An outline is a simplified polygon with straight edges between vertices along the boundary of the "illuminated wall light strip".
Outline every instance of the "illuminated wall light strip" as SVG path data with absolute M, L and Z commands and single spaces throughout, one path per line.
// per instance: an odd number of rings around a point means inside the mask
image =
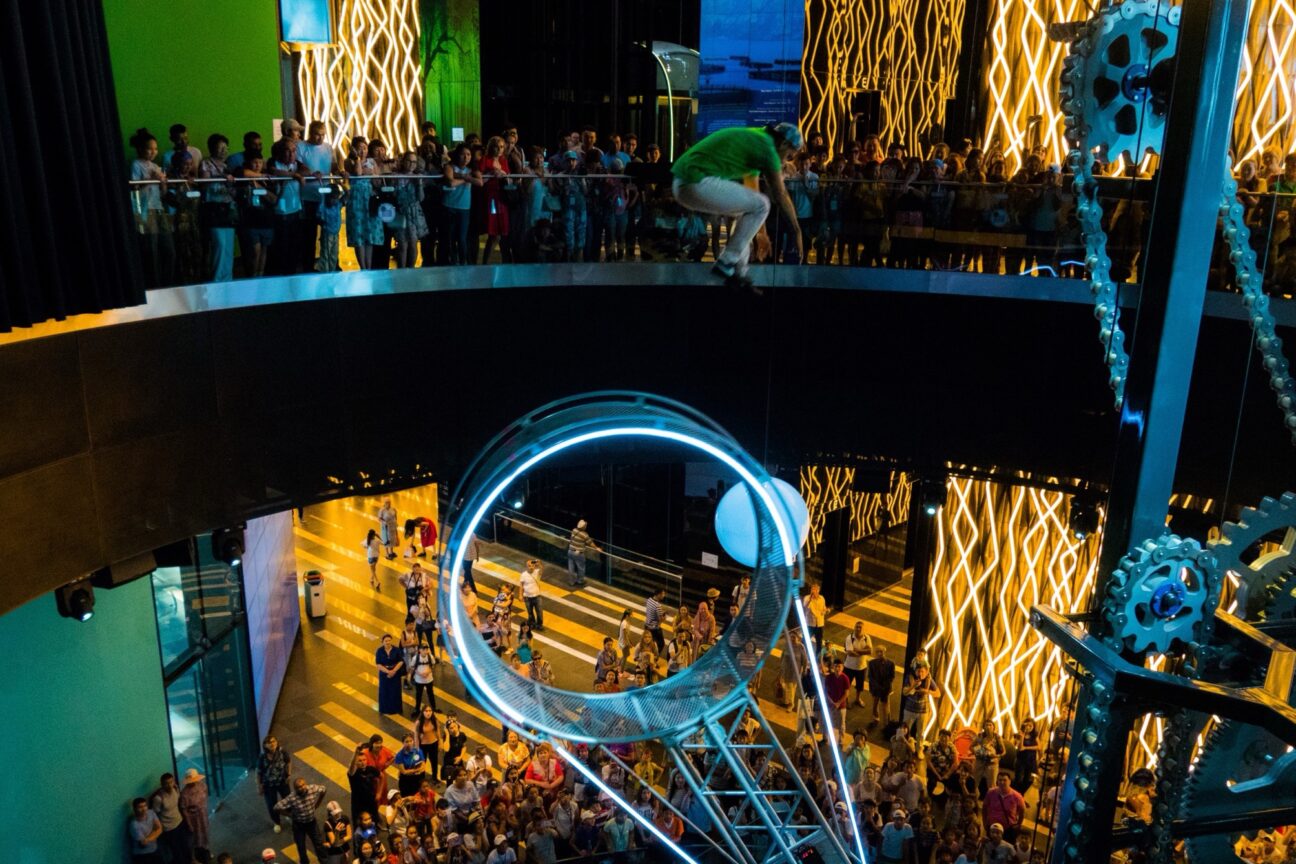
M 859 825 L 855 807 L 836 734 L 828 708 L 829 704 L 824 687 L 823 679 L 816 668 L 815 673 L 809 676 L 814 683 L 820 715 L 820 721 L 833 758 L 838 794 L 846 806 L 851 825 Z M 796 611 L 800 632 L 807 658 L 814 658 L 818 656 L 813 642 L 803 606 L 799 599 L 791 604 Z M 852 833 L 852 838 L 859 856 L 859 862 L 869 862 L 862 843 L 862 832 L 857 830 Z M 812 664 L 817 660 L 810 660 Z
M 933 627 L 925 643 L 943 696 L 928 715 L 928 735 L 934 728 L 978 728 L 984 719 L 993 719 L 1004 729 L 1015 729 L 1020 718 L 1051 719 L 1060 716 L 1068 684 L 1063 653 L 1028 626 L 1029 608 L 1042 603 L 1063 612 L 1081 611 L 1086 606 L 1096 574 L 1098 535 L 1077 541 L 1068 528 L 1069 497 L 1060 492 L 958 477 L 948 481 L 946 503 L 936 516 L 935 547 L 929 583 L 933 607 Z
M 843 505 L 850 507 L 850 543 L 878 533 L 884 525 L 893 526 L 907 521 L 913 481 L 903 472 L 892 472 L 888 491 L 884 493 L 855 492 L 852 488 L 856 471 L 855 467 L 810 465 L 801 467 L 799 474 L 799 490 L 807 505 L 810 519 L 810 527 L 806 545 L 806 554 L 811 555 L 822 541 L 827 512 Z
M 945 101 L 953 96 L 967 0 L 806 0 L 807 39 L 802 67 L 802 129 L 822 132 L 831 151 L 841 150 L 851 131 L 845 125 L 852 95 L 861 91 L 880 90 L 879 133 L 884 142 L 903 142 L 913 154 L 933 123 L 944 122 Z
M 1063 124 L 1058 81 L 1067 46 L 1049 41 L 1045 30 L 1050 22 L 1081 21 L 1091 16 L 1087 5 L 1079 0 L 993 0 L 989 28 L 989 54 L 983 85 L 986 121 L 983 137 L 988 147 L 997 146 L 1007 156 L 1010 172 L 1018 169 L 1032 144 L 1043 144 L 1048 162 L 1063 163 L 1067 147 L 1063 138 Z M 1296 7 L 1291 0 L 1256 0 L 1252 7 L 1239 76 L 1233 128 L 1233 149 L 1239 160 L 1258 157 L 1265 148 L 1285 154 L 1296 150 L 1296 25 Z M 1031 125 L 1031 117 L 1042 118 Z
M 393 153 L 415 148 L 419 142 L 419 124 L 422 118 L 423 80 L 419 59 L 420 23 L 418 0 L 337 0 L 334 10 L 336 44 L 303 50 L 298 67 L 298 90 L 306 120 L 325 120 L 336 147 L 344 150 L 353 136 L 380 137 Z

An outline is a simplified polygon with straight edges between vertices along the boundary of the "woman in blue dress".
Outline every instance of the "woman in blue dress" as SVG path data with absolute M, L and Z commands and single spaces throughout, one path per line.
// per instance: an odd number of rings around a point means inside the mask
M 402 650 L 393 645 L 393 638 L 388 634 L 383 634 L 381 647 L 377 649 L 375 661 L 378 672 L 378 711 L 383 714 L 402 714 L 402 683 L 405 672 L 404 654 Z
M 362 269 L 372 269 L 373 246 L 383 241 L 383 224 L 371 211 L 372 186 L 368 176 L 380 174 L 377 164 L 368 155 L 368 142 L 364 137 L 358 136 L 351 139 L 349 156 L 344 165 L 350 181 L 350 189 L 346 217 L 347 244 L 354 249 L 358 265 Z

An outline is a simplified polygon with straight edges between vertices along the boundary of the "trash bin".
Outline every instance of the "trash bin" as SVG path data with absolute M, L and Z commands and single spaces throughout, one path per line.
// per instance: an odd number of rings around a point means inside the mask
M 309 617 L 314 618 L 324 617 L 326 613 L 324 584 L 322 576 L 319 571 L 313 570 L 305 573 L 306 585 L 306 610 Z

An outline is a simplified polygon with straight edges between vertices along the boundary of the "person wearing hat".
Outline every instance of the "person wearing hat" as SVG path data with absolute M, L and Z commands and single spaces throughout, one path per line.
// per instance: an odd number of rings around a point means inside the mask
M 580 821 L 573 833 L 571 842 L 577 856 L 588 856 L 594 854 L 599 842 L 600 834 L 596 824 L 596 814 L 590 810 L 583 810 L 580 814 Z
M 516 864 L 517 858 L 516 852 L 508 846 L 508 837 L 504 834 L 496 834 L 493 839 L 493 846 L 486 860 L 487 864 Z
M 205 776 L 194 767 L 190 767 L 185 771 L 179 797 L 179 806 L 186 826 L 192 839 L 193 848 L 209 849 L 208 789 L 205 782 Z
M 586 555 L 589 551 L 602 552 L 601 548 L 596 545 L 586 530 L 587 526 L 586 520 L 580 519 L 570 534 L 568 552 L 568 569 L 571 587 L 579 587 L 585 584 Z
M 672 167 L 674 198 L 684 207 L 702 213 L 736 217 L 726 246 L 711 271 L 731 284 L 751 285 L 747 273 L 752 241 L 770 213 L 770 197 L 745 185 L 743 180 L 759 176 L 779 205 L 789 233 L 794 238 L 799 260 L 804 262 L 803 243 L 795 208 L 783 182 L 782 161 L 803 146 L 801 133 L 795 124 L 785 122 L 759 129 L 738 127 L 718 130 L 699 141 L 677 159 Z
M 910 859 L 911 847 L 913 843 L 914 828 L 906 822 L 907 815 L 903 807 L 897 807 L 891 812 L 892 820 L 882 828 L 879 854 L 876 860 L 879 864 L 902 864 Z
M 978 854 L 977 859 L 980 864 L 1012 864 L 1016 859 L 1016 854 L 1014 848 L 1005 838 L 1005 827 L 996 822 L 989 825 L 986 837 L 982 840 Z
M 327 864 L 344 864 L 349 857 L 352 835 L 352 827 L 350 819 L 345 815 L 338 801 L 330 801 L 326 806 L 326 817 L 324 825 L 324 859 Z

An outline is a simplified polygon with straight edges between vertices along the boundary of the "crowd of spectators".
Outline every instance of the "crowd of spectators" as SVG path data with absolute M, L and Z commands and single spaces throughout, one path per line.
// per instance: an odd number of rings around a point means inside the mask
M 600 135 L 591 126 L 563 134 L 552 150 L 522 144 L 513 124 L 484 140 L 474 132 L 447 148 L 429 121 L 417 150 L 393 153 L 381 139 L 355 136 L 339 156 L 323 123 L 287 120 L 267 152 L 259 132 L 247 132 L 237 153 L 221 133 L 209 136 L 207 157 L 189 142 L 186 126 L 173 125 L 165 153 L 147 128 L 133 135 L 132 204 L 151 286 L 340 269 L 342 248 L 351 248 L 357 267 L 367 269 L 505 262 L 700 260 L 717 253 L 727 221 L 683 210 L 671 198 L 670 167 L 656 143 L 641 144 L 634 133 Z M 870 135 L 833 154 L 813 132 L 783 170 L 805 239 L 805 263 L 1081 275 L 1083 254 L 1071 178 L 1037 146 L 1014 173 L 998 149 L 936 143 L 919 155 Z M 1275 248 L 1290 246 L 1289 205 L 1266 194 L 1296 192 L 1296 166 L 1279 169 L 1267 153 L 1264 168 L 1241 164 L 1241 190 L 1251 224 L 1275 229 Z M 1146 202 L 1133 181 L 1106 193 L 1105 226 L 1115 279 L 1131 278 L 1146 225 Z M 776 209 L 756 243 L 755 260 L 796 263 L 797 253 Z
M 657 742 L 596 746 L 559 742 L 584 769 L 566 763 L 548 743 L 537 744 L 502 725 L 497 748 L 471 742 L 457 715 L 437 707 L 434 668 L 444 660 L 444 620 L 432 612 L 436 580 L 419 559 L 437 557 L 437 537 L 421 517 L 407 520 L 402 539 L 394 506 L 385 500 L 369 555 L 409 561 L 398 581 L 408 611 L 399 637 L 384 635 L 376 654 L 378 712 L 403 717 L 405 689 L 414 693 L 414 710 L 398 743 L 376 733 L 355 746 L 347 772 L 347 795 L 296 775 L 296 761 L 272 734 L 264 740 L 255 778 L 273 833 L 291 830 L 299 863 L 356 864 L 551 864 L 561 858 L 599 854 L 617 860 L 669 860 L 661 836 L 689 845 L 714 829 L 709 812 Z M 687 754 L 713 791 L 739 790 L 738 770 L 766 791 L 804 788 L 849 844 L 857 835 L 880 864 L 1035 864 L 1042 861 L 1052 825 L 1072 722 L 1064 715 L 1048 731 L 1031 718 L 1021 718 L 1008 729 L 987 718 L 976 729 L 946 727 L 934 721 L 943 695 L 925 649 L 898 665 L 861 620 L 837 644 L 825 637 L 830 605 L 814 583 L 800 599 L 812 651 L 795 632 L 779 662 L 768 664 L 773 682 L 754 674 L 748 687 L 796 719 L 794 730 L 780 742 L 792 761 L 783 766 L 763 747 L 768 728 L 746 713 L 731 729 L 741 764 L 726 763 L 715 751 L 700 747 Z M 609 694 L 645 686 L 679 673 L 711 649 L 744 607 L 752 582 L 744 575 L 726 593 L 712 586 L 695 605 L 668 606 L 664 588 L 645 598 L 643 631 L 635 638 L 625 623 L 606 635 L 584 682 L 558 681 L 533 634 L 544 629 L 544 564 L 529 558 L 515 580 L 483 594 L 470 574 L 482 551 L 475 536 L 469 539 L 462 598 L 468 621 L 518 675 L 546 684 Z M 210 864 L 206 786 L 192 769 L 180 784 L 168 773 L 152 796 L 135 800 L 127 831 L 137 864 Z M 1155 800 L 1153 772 L 1141 769 L 1132 773 L 1121 796 L 1121 818 L 1149 823 Z M 1269 864 L 1282 849 L 1281 838 L 1261 836 L 1245 849 L 1247 860 Z M 854 818 L 833 778 L 830 746 L 838 746 Z M 608 791 L 630 803 L 660 834 L 627 817 Z M 571 544 L 593 547 L 583 523 L 572 531 Z M 802 805 L 790 818 L 802 824 L 812 818 Z M 278 853 L 267 847 L 262 861 L 274 862 Z M 752 668 L 760 664 L 757 649 L 750 644 Z

